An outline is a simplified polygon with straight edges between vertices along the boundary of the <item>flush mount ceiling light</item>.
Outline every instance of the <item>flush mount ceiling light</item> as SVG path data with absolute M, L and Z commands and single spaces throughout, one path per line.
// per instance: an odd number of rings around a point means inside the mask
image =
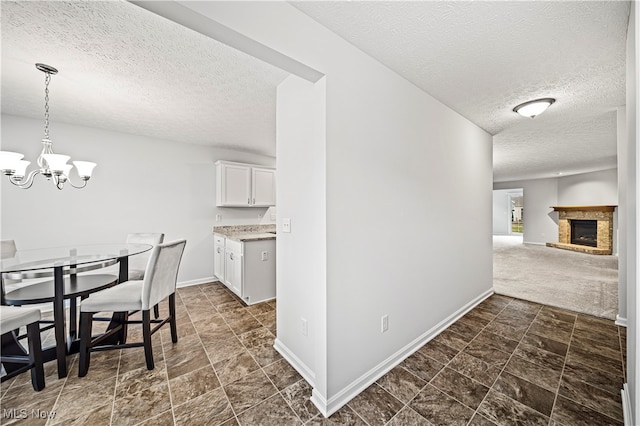
M 545 111 L 546 109 L 556 101 L 554 98 L 542 98 L 540 99 L 532 100 L 521 104 L 513 108 L 513 111 L 525 117 L 533 118 Z
M 91 176 L 95 163 L 84 161 L 73 161 L 73 165 L 67 164 L 70 157 L 65 155 L 54 154 L 52 148 L 52 142 L 49 138 L 49 84 L 51 76 L 59 73 L 57 69 L 46 64 L 36 63 L 36 68 L 45 73 L 44 136 L 42 140 L 43 148 L 37 159 L 38 169 L 33 170 L 25 177 L 26 169 L 31 162 L 21 159 L 25 156 L 20 153 L 4 151 L 0 151 L 0 172 L 8 177 L 10 182 L 14 185 L 24 189 L 30 188 L 36 175 L 40 174 L 53 181 L 57 188 L 62 190 L 66 181 L 75 188 L 84 188 Z M 69 174 L 74 164 L 82 182 L 79 186 L 69 180 Z

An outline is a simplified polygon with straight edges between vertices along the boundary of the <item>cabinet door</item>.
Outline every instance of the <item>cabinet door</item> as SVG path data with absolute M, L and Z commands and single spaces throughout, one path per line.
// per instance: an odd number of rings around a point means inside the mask
M 225 285 L 239 297 L 242 297 L 242 255 L 237 252 L 227 250 L 225 258 Z
M 220 168 L 217 177 L 220 181 L 217 183 L 219 188 L 216 206 L 247 206 L 251 205 L 251 168 L 247 166 L 221 163 L 216 167 Z
M 225 279 L 224 273 L 225 269 L 225 251 L 224 246 L 216 245 L 214 248 L 214 275 L 223 283 Z
M 224 267 L 225 271 L 223 283 L 230 289 L 232 288 L 231 282 L 234 281 L 233 275 L 234 271 L 233 266 L 233 252 L 229 250 L 225 251 L 224 262 Z
M 276 184 L 275 179 L 275 170 L 271 169 L 255 168 L 252 168 L 252 204 L 255 206 L 275 206 L 275 191 Z
M 231 287 L 230 288 L 238 297 L 242 298 L 243 274 L 243 256 L 236 252 L 232 252 L 233 256 L 232 261 L 233 279 L 230 283 Z

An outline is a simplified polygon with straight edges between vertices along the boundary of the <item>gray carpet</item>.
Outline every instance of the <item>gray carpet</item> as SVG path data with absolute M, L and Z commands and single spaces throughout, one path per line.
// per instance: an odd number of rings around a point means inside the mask
M 522 244 L 522 237 L 510 237 L 494 236 L 493 241 L 494 254 L 493 259 L 494 289 L 496 293 L 591 315 L 615 320 L 618 309 L 618 256 L 597 256 L 542 246 Z

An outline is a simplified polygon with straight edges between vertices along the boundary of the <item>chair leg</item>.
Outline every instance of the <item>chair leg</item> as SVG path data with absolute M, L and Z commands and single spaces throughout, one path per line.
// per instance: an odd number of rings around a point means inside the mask
M 142 310 L 142 320 L 143 342 L 145 354 L 146 364 L 148 370 L 153 370 L 154 366 L 152 346 L 151 335 L 151 315 L 150 310 Z
M 86 376 L 90 363 L 91 336 L 92 332 L 93 313 L 89 312 L 81 312 L 80 317 L 80 337 L 79 360 L 79 367 L 78 376 L 82 377 Z
M 31 379 L 34 390 L 39 391 L 45 388 L 45 381 L 43 365 L 43 357 L 42 352 L 40 330 L 38 321 L 27 325 L 27 331 L 29 351 L 29 361 L 33 366 L 31 369 Z
M 175 293 L 172 293 L 169 297 L 169 310 L 170 320 L 171 336 L 173 344 L 178 342 L 177 329 L 175 309 Z
M 159 305 L 157 304 L 155 305 L 154 306 L 154 315 L 155 319 L 158 319 L 160 315 L 159 309 Z

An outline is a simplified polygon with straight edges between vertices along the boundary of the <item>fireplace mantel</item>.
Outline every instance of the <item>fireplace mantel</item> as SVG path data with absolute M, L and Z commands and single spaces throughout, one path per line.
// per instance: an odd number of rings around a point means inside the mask
M 550 207 L 555 211 L 559 212 L 558 223 L 558 242 L 547 243 L 546 245 L 552 247 L 592 254 L 604 255 L 608 255 L 612 254 L 613 244 L 613 213 L 617 206 L 613 205 L 591 205 L 587 206 L 556 206 Z M 579 244 L 571 244 L 571 220 L 588 220 L 597 221 L 597 247 L 591 247 Z
M 572 211 L 594 211 L 609 212 L 613 212 L 617 206 L 613 205 L 593 205 L 589 206 L 552 206 L 551 208 L 555 211 L 563 211 L 567 212 Z

